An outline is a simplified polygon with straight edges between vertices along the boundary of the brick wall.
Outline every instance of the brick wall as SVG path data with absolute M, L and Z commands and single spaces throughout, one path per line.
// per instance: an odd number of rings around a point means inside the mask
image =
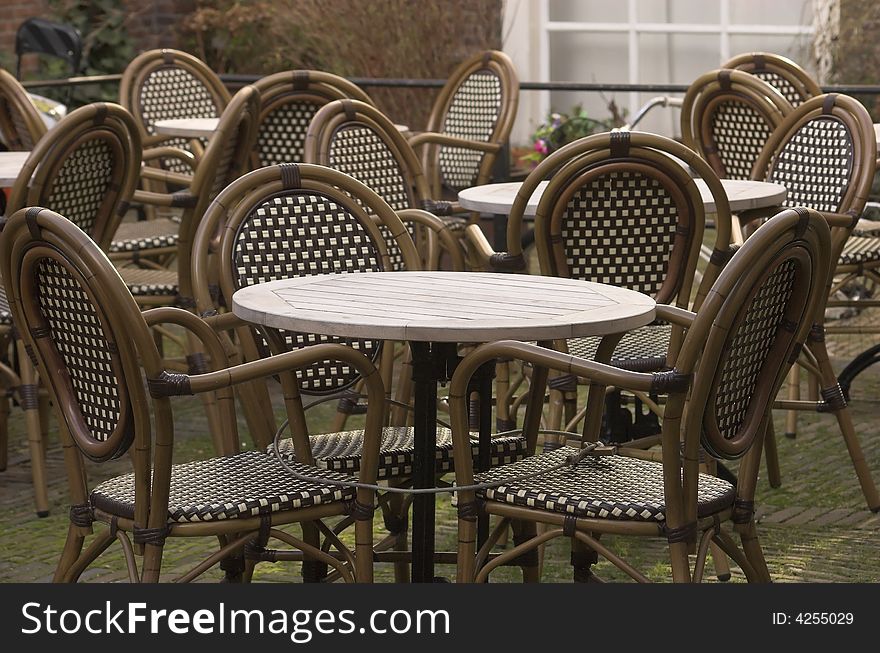
M 138 52 L 151 49 L 165 47 L 178 47 L 179 43 L 177 26 L 181 19 L 192 11 L 195 6 L 195 0 L 124 0 L 130 13 L 127 24 L 130 35 L 135 43 L 135 48 Z

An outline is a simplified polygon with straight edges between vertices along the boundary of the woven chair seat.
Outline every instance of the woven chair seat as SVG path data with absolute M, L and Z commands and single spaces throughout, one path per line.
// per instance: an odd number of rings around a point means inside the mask
M 359 471 L 364 432 L 360 430 L 309 436 L 315 463 L 319 468 L 340 472 L 353 473 Z M 383 431 L 380 449 L 378 478 L 385 479 L 410 475 L 412 471 L 414 448 L 413 427 L 386 427 Z M 524 458 L 526 451 L 526 440 L 521 434 L 496 436 L 492 438 L 491 451 L 491 466 L 513 463 Z M 451 430 L 438 427 L 435 455 L 436 473 L 446 473 L 454 470 Z M 294 446 L 291 438 L 279 441 L 279 450 L 286 459 L 293 459 Z M 475 432 L 471 437 L 474 441 L 472 449 L 475 462 L 478 456 L 479 448 Z
M 351 488 L 300 481 L 293 477 L 274 459 L 255 450 L 235 455 L 176 465 L 172 467 L 168 519 L 173 522 L 202 522 L 244 518 L 354 499 L 356 491 Z M 94 508 L 125 518 L 134 518 L 134 474 L 128 474 L 104 481 L 94 489 L 89 499 Z M 294 463 L 293 467 L 302 473 L 331 480 L 353 480 L 349 476 Z
M 178 295 L 178 276 L 176 271 L 172 270 L 125 267 L 119 269 L 119 273 L 132 295 L 137 296 L 151 296 L 155 295 L 174 296 Z
M 176 247 L 178 242 L 178 233 L 179 225 L 176 221 L 166 218 L 156 218 L 158 219 L 134 222 L 123 222 L 119 226 L 109 248 L 110 253 L 140 251 L 159 248 Z
M 0 325 L 12 325 L 12 317 L 6 296 L 5 287 L 0 283 Z
M 880 237 L 851 235 L 846 241 L 843 250 L 839 259 L 839 264 L 846 265 L 854 265 L 880 261 Z
M 633 371 L 655 371 L 665 368 L 672 327 L 668 324 L 661 324 L 642 327 L 626 333 L 618 344 L 610 362 L 612 366 Z M 593 360 L 601 340 L 598 336 L 571 339 L 567 341 L 569 352 L 573 355 L 586 359 Z
M 595 518 L 626 521 L 665 521 L 665 506 L 662 463 L 621 456 L 597 456 L 584 458 L 575 468 L 566 467 L 524 480 L 477 492 L 479 497 L 489 500 L 570 515 L 580 518 Z M 561 447 L 548 453 L 530 457 L 516 463 L 475 475 L 475 483 L 495 482 L 540 471 L 563 462 L 566 457 L 577 453 L 577 448 Z M 699 474 L 698 516 L 702 518 L 718 512 L 732 505 L 735 497 L 735 488 L 725 480 L 705 474 Z

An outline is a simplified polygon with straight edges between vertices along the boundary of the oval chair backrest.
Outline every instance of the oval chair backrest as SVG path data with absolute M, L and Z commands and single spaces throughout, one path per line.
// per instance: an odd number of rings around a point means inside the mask
M 353 177 L 373 190 L 395 211 L 420 207 L 427 198 L 427 185 L 418 159 L 406 140 L 389 119 L 373 106 L 354 100 L 339 100 L 327 104 L 315 114 L 306 137 L 305 161 L 330 167 Z M 379 224 L 388 246 L 393 270 L 405 269 L 402 254 L 384 225 Z M 408 224 L 412 238 L 416 235 Z
M 381 198 L 355 179 L 331 169 L 309 164 L 285 164 L 260 169 L 246 175 L 224 191 L 210 209 L 205 229 L 231 206 L 225 217 L 219 249 L 221 294 L 228 299 L 238 289 L 258 283 L 286 278 L 325 274 L 393 270 L 385 240 L 376 223 L 384 224 L 394 239 L 409 269 L 418 270 L 418 258 L 409 234 L 392 209 Z M 338 362 L 314 363 L 299 372 L 302 391 L 311 394 L 332 394 L 350 386 L 360 378 L 350 366 Z M 341 339 L 318 335 L 267 329 L 268 343 L 275 349 L 291 350 L 321 342 L 345 342 L 376 359 L 380 350 L 380 341 Z M 266 341 L 260 335 L 255 340 L 262 355 L 267 354 Z M 198 240 L 199 248 L 208 238 L 204 232 Z
M 749 179 L 754 165 L 764 145 L 772 132 L 792 110 L 791 105 L 776 89 L 754 76 L 739 70 L 722 69 L 704 74 L 692 83 L 683 101 L 681 116 L 681 129 L 684 143 L 708 161 L 720 178 Z
M 0 139 L 10 151 L 31 151 L 47 130 L 46 126 L 22 85 L 6 70 L 0 69 Z
M 326 72 L 307 70 L 291 70 L 263 77 L 254 84 L 260 92 L 263 102 L 256 145 L 256 167 L 286 163 L 303 163 L 305 137 L 311 121 L 318 110 L 329 102 L 350 98 L 372 105 L 371 99 L 358 87 L 344 78 Z
M 169 49 L 146 51 L 131 61 L 125 70 L 120 85 L 120 103 L 132 113 L 142 131 L 141 135 L 146 146 L 160 141 L 166 145 L 188 150 L 188 139 L 179 137 L 165 138 L 157 135 L 155 124 L 156 120 L 186 118 L 207 118 L 220 117 L 230 99 L 230 95 L 220 79 L 204 62 L 185 52 Z M 190 168 L 175 159 L 169 158 L 162 161 L 165 167 L 176 172 L 191 173 Z
M 794 108 L 798 107 L 803 102 L 822 93 L 821 89 L 812 77 L 801 67 L 792 60 L 775 54 L 762 52 L 754 52 L 737 55 L 723 64 L 721 68 L 742 70 L 758 77 L 779 91 Z
M 125 453 L 138 434 L 143 436 L 149 452 L 149 407 L 138 361 L 143 360 L 148 375 L 158 373 L 160 361 L 143 318 L 112 264 L 88 237 L 66 218 L 46 209 L 31 207 L 17 212 L 11 217 L 0 239 L 3 278 L 15 321 L 36 361 L 40 361 L 41 381 L 49 387 L 57 409 L 75 445 L 87 457 L 96 461 L 109 460 Z
M 487 51 L 473 56 L 461 64 L 450 76 L 432 110 L 428 126 L 429 131 L 481 142 L 503 144 L 508 138 L 515 117 L 519 91 L 515 68 L 507 55 L 498 51 Z M 436 170 L 440 185 L 456 190 L 487 182 L 495 155 L 470 149 L 446 145 L 434 148 L 426 148 L 425 170 Z
M 26 206 L 42 206 L 65 216 L 92 238 L 103 249 L 107 248 L 126 210 L 139 178 L 142 147 L 136 125 L 131 115 L 122 106 L 106 103 L 95 103 L 78 108 L 66 116 L 45 135 L 30 154 L 14 186 L 9 208 L 9 213 Z
M 729 459 L 743 456 L 763 431 L 770 408 L 787 370 L 794 361 L 824 300 L 830 260 L 830 234 L 826 221 L 816 212 L 801 207 L 783 211 L 760 227 L 737 252 L 718 278 L 687 334 L 676 363 L 676 372 L 693 375 L 685 432 L 692 456 L 699 442 L 714 456 Z M 680 414 L 675 407 L 670 415 Z
M 535 217 L 535 240 L 542 274 L 595 281 L 628 288 L 654 296 L 660 302 L 687 306 L 705 222 L 704 206 L 699 192 L 687 170 L 670 155 L 697 157 L 681 145 L 660 136 L 635 132 L 616 132 L 591 136 L 563 148 L 549 157 L 529 176 L 520 192 L 524 198 L 548 175 L 552 173 L 538 204 Z M 523 203 L 519 202 L 511 211 L 511 218 L 518 223 Z M 516 239 L 515 226 L 508 233 L 509 246 Z M 715 177 L 704 163 L 702 169 L 707 176 Z M 714 178 L 714 190 L 717 194 L 721 183 Z M 721 215 L 727 215 L 726 206 L 721 205 Z

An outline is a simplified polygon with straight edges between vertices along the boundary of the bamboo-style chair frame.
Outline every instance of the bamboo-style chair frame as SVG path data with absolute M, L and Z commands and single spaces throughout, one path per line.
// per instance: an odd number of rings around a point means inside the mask
M 212 535 L 219 539 L 221 548 L 178 580 L 192 580 L 220 561 L 245 558 L 244 580 L 249 578 L 270 536 L 299 548 L 303 555 L 334 566 L 347 580 L 372 581 L 372 519 L 375 494 L 364 487 L 343 492 L 332 481 L 342 475 L 325 475 L 331 481 L 320 488 L 304 503 L 286 501 L 284 486 L 293 494 L 298 484 L 289 476 L 272 485 L 269 479 L 281 469 L 278 461 L 255 451 L 214 460 L 226 465 L 251 464 L 250 481 L 257 494 L 265 483 L 268 498 L 280 491 L 277 505 L 234 510 L 213 519 L 193 519 L 191 513 L 201 502 L 196 498 L 177 498 L 171 515 L 175 472 L 186 473 L 172 462 L 173 420 L 169 396 L 214 393 L 225 416 L 226 438 L 235 446 L 238 441 L 231 387 L 272 374 L 281 376 L 292 421 L 303 422 L 298 386 L 293 371 L 318 359 L 335 358 L 360 371 L 374 408 L 367 413 L 360 481 L 375 484 L 384 391 L 377 371 L 363 355 L 342 345 L 320 345 L 253 363 L 226 368 L 228 353 L 212 328 L 193 314 L 173 307 L 141 312 L 106 256 L 73 223 L 46 209 L 31 207 L 12 215 L 0 238 L 2 274 L 15 317 L 49 387 L 59 414 L 72 506 L 67 540 L 55 573 L 55 581 L 74 581 L 115 540 L 121 544 L 131 581 L 158 582 L 166 537 Z M 168 322 L 190 330 L 210 354 L 210 371 L 193 376 L 166 371 L 148 326 Z M 356 551 L 354 555 L 336 539 L 343 562 L 274 527 L 295 522 L 314 524 L 331 515 L 354 515 L 356 523 Z M 100 463 L 132 451 L 133 478 L 107 482 L 88 494 L 83 465 L 84 457 Z M 108 525 L 83 552 L 84 541 L 96 521 Z M 131 490 L 114 504 L 113 482 L 127 484 Z M 91 387 L 112 396 L 105 402 L 89 394 Z M 228 497 L 233 502 L 255 497 Z M 144 556 L 139 572 L 136 555 Z M 294 436 L 307 438 L 306 431 Z
M 46 206 L 64 214 L 104 249 L 109 245 L 138 181 L 141 150 L 139 136 L 131 115 L 119 105 L 108 103 L 95 103 L 78 108 L 66 116 L 37 142 L 24 164 L 13 187 L 8 208 L 9 214 L 27 206 Z M 44 459 L 47 435 L 48 405 L 22 341 L 16 338 L 18 387 L 8 389 L 17 393 L 24 413 L 29 445 L 37 514 L 44 517 L 49 512 Z M 11 340 L 12 313 L 4 312 L 0 332 L 4 342 Z M 0 445 L 5 455 L 7 444 L 5 440 Z
M 285 163 L 295 163 L 308 162 L 303 158 L 307 131 L 316 112 L 327 103 L 337 100 L 352 99 L 372 105 L 372 101 L 367 94 L 356 85 L 342 77 L 325 72 L 312 70 L 290 70 L 266 76 L 256 81 L 254 85 L 261 93 L 262 105 L 259 120 L 259 129 L 255 149 L 254 168 Z
M 38 111 L 31 101 L 25 89 L 13 75 L 0 67 L 0 139 L 10 151 L 30 151 L 47 131 L 47 127 L 41 118 Z
M 849 303 L 835 298 L 837 290 L 862 275 L 880 279 L 871 263 L 846 263 L 848 249 L 858 250 L 871 237 L 854 234 L 869 194 L 874 177 L 876 149 L 872 120 L 863 105 L 847 95 L 826 94 L 810 99 L 795 109 L 772 134 L 755 165 L 753 179 L 781 183 L 788 188 L 788 202 L 819 210 L 831 226 L 833 273 L 829 281 L 826 306 L 841 306 Z M 880 510 L 880 498 L 854 429 L 845 398 L 829 361 L 824 334 L 836 332 L 835 325 L 825 327 L 823 310 L 812 328 L 802 360 L 803 364 L 820 386 L 810 401 L 800 401 L 800 374 L 796 367 L 790 373 L 788 399 L 778 404 L 789 409 L 785 432 L 792 437 L 796 434 L 796 410 L 827 412 L 835 414 L 869 509 Z M 878 332 L 877 328 L 865 327 L 864 332 Z M 775 486 L 779 483 L 778 476 L 770 479 Z M 880 267 L 880 259 L 873 266 Z
M 141 255 L 174 254 L 176 259 L 176 271 L 148 269 L 144 270 L 124 269 L 125 276 L 140 275 L 144 277 L 144 291 L 136 295 L 137 301 L 143 306 L 166 305 L 170 302 L 189 308 L 195 306 L 192 288 L 191 261 L 195 234 L 206 210 L 220 191 L 242 175 L 247 168 L 256 134 L 260 102 L 259 92 L 250 85 L 238 90 L 228 104 L 192 178 L 184 178 L 172 172 L 153 170 L 143 172 L 155 178 L 188 182 L 188 189 L 174 193 L 159 193 L 139 190 L 134 193 L 134 200 L 158 206 L 182 208 L 179 226 L 170 219 L 168 227 L 176 231 L 177 236 L 175 244 L 144 251 Z M 111 252 L 111 258 L 127 259 L 132 255 L 129 251 Z M 155 280 L 162 292 L 151 293 L 149 289 Z
M 449 215 L 451 203 L 431 199 L 427 182 L 418 158 L 404 136 L 384 114 L 373 106 L 360 101 L 346 99 L 328 103 L 316 113 L 310 124 L 306 135 L 304 161 L 334 168 L 361 181 L 382 197 L 408 226 L 421 258 L 421 269 L 439 269 L 442 250 L 448 252 L 452 271 L 465 270 L 464 255 L 453 223 L 439 219 L 437 215 Z
M 514 65 L 507 54 L 492 50 L 475 54 L 463 62 L 452 72 L 433 105 L 425 132 L 416 134 L 408 140 L 415 150 L 421 147 L 422 165 L 429 182 L 431 197 L 442 198 L 444 189 L 456 191 L 466 187 L 484 184 L 489 181 L 496 157 L 508 139 L 516 114 L 519 95 L 519 83 Z M 483 103 L 486 121 L 477 134 L 473 121 L 475 112 L 474 103 Z
M 722 178 L 748 179 L 755 161 L 770 134 L 792 110 L 791 104 L 776 89 L 759 78 L 741 70 L 722 69 L 704 73 L 691 84 L 683 100 L 681 111 L 681 131 L 684 144 L 695 151 L 708 161 L 717 175 Z
M 822 94 L 822 90 L 816 81 L 800 66 L 790 59 L 777 54 L 765 52 L 753 52 L 738 54 L 722 64 L 721 68 L 740 70 L 755 75 L 779 91 L 788 101 L 795 108 L 808 99 Z
M 193 165 L 193 159 L 183 154 L 175 153 L 175 149 L 191 150 L 199 159 L 202 148 L 198 141 L 155 133 L 154 120 L 179 118 L 220 117 L 231 99 L 230 93 L 216 74 L 204 62 L 192 55 L 175 49 L 156 49 L 142 53 L 130 62 L 124 71 L 120 84 L 120 104 L 130 111 L 135 118 L 141 131 L 141 139 L 145 148 L 151 148 L 160 145 L 165 147 L 160 152 L 166 166 L 173 159 L 179 159 L 186 165 L 181 167 L 180 162 L 172 162 L 171 169 L 182 172 Z M 164 83 L 161 78 L 169 76 L 176 78 Z M 172 90 L 166 90 L 161 87 L 166 84 L 172 85 Z M 153 85 L 160 87 L 153 92 Z
M 754 497 L 763 439 L 773 399 L 824 303 L 831 241 L 827 224 L 816 212 L 801 208 L 781 212 L 755 233 L 724 268 L 697 313 L 670 306 L 658 306 L 657 315 L 688 329 L 672 371 L 644 373 L 623 370 L 550 350 L 548 342 L 542 346 L 506 341 L 482 345 L 458 366 L 451 382 L 450 399 L 458 487 L 487 482 L 495 484 L 492 489 L 458 491 L 459 538 L 458 582 L 484 581 L 492 569 L 552 539 L 569 536 L 586 554 L 578 564 L 589 568 L 600 554 L 638 582 L 648 578 L 598 540 L 602 533 L 664 537 L 669 544 L 673 581 L 701 581 L 709 545 L 716 544 L 738 563 L 749 581 L 770 581 L 755 529 Z M 589 411 L 580 449 L 557 450 L 475 476 L 466 450 L 468 381 L 482 363 L 501 356 L 528 361 L 534 366 L 533 383 L 544 385 L 550 368 L 590 378 Z M 668 393 L 662 436 L 662 461 L 641 460 L 593 446 L 597 441 L 605 389 L 608 385 Z M 533 491 L 553 493 L 542 476 L 516 480 L 525 471 L 538 470 L 542 459 L 574 474 L 576 465 L 593 466 L 594 471 L 583 470 L 580 482 L 587 482 L 604 467 L 626 469 L 633 484 L 647 477 L 661 479 L 662 490 L 646 517 L 631 493 L 588 494 L 547 497 L 556 504 L 541 509 Z M 511 519 L 547 524 L 552 528 L 486 562 L 489 550 Z M 699 473 L 701 447 L 716 456 L 741 459 L 737 484 L 722 490 L 724 481 Z M 541 393 L 531 394 L 524 428 L 531 452 L 535 449 L 542 405 Z M 503 518 L 480 552 L 476 551 L 476 516 L 483 511 Z M 731 389 L 744 399 L 726 418 L 715 402 Z M 743 552 L 720 525 L 730 520 L 741 537 Z M 698 553 L 692 572 L 687 554 Z M 757 348 L 749 353 L 739 346 L 748 343 Z M 612 347 L 619 337 L 619 333 L 605 340 Z M 744 324 L 743 341 L 736 340 Z M 709 495 L 699 494 L 705 485 Z
M 508 217 L 507 252 L 495 253 L 477 225 L 466 228 L 472 249 L 480 253 L 484 266 L 500 270 L 522 270 L 526 267 L 522 245 L 526 205 L 539 184 L 550 177 L 534 216 L 535 240 L 541 274 L 555 276 L 580 276 L 584 279 L 622 285 L 654 295 L 657 302 L 672 303 L 681 308 L 698 309 L 731 252 L 731 216 L 727 196 L 716 174 L 695 152 L 669 138 L 641 132 L 617 132 L 592 135 L 565 146 L 540 163 L 521 185 Z M 636 174 L 641 180 L 651 180 L 661 188 L 622 198 L 623 207 L 607 207 L 614 211 L 631 209 L 630 224 L 621 223 L 618 227 L 636 230 L 610 239 L 620 251 L 615 260 L 598 260 L 594 252 L 576 250 L 580 246 L 598 246 L 598 240 L 609 241 L 602 233 L 603 202 L 586 201 L 581 209 L 569 205 L 579 191 L 621 174 Z M 630 333 L 610 363 L 625 369 L 648 371 L 669 368 L 681 339 L 680 329 L 650 326 Z M 651 228 L 643 219 L 642 203 L 650 208 L 651 200 L 663 196 L 675 203 L 676 223 L 651 254 L 657 259 L 641 268 L 632 261 L 632 248 L 643 245 Z M 716 203 L 716 230 L 713 251 L 692 305 L 690 299 L 705 224 L 704 204 L 688 170 L 671 157 L 676 157 L 705 181 Z M 576 413 L 576 377 L 554 377 L 548 427 L 556 430 L 564 424 L 569 429 L 583 417 L 583 411 Z M 598 339 L 578 339 L 568 344 L 558 343 L 559 349 L 590 357 L 598 351 Z M 596 222 L 598 233 L 564 234 L 567 221 L 586 230 L 585 222 Z M 634 282 L 648 275 L 655 278 L 649 288 L 643 281 Z M 656 257 L 663 247 L 669 248 L 665 256 Z M 498 401 L 502 413 L 507 401 Z M 583 269 L 574 275 L 570 266 Z

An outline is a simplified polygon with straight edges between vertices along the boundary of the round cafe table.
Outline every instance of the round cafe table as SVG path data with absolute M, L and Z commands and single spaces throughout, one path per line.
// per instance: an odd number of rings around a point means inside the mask
M 16 180 L 30 153 L 31 152 L 0 152 L 0 187 L 8 187 L 13 185 Z
M 458 360 L 456 343 L 477 343 L 508 339 L 545 341 L 617 333 L 649 324 L 655 317 L 655 301 L 650 297 L 631 290 L 590 282 L 544 276 L 443 272 L 384 272 L 307 276 L 258 284 L 238 290 L 232 297 L 232 312 L 245 321 L 286 330 L 352 338 L 407 341 L 411 345 L 414 389 L 414 487 L 434 487 L 435 465 L 437 383 L 448 381 Z M 419 494 L 414 496 L 412 535 L 412 579 L 417 582 L 431 582 L 434 578 L 434 496 Z M 479 464 L 486 467 L 489 456 L 490 419 L 481 416 Z M 491 404 L 482 385 L 480 406 L 487 407 Z
M 191 118 L 169 119 L 157 120 L 154 124 L 156 132 L 163 135 L 185 137 L 189 138 L 210 137 L 216 129 L 219 122 L 219 118 L 215 117 L 209 118 Z M 400 132 L 406 132 L 410 129 L 407 125 L 397 124 L 395 126 Z

